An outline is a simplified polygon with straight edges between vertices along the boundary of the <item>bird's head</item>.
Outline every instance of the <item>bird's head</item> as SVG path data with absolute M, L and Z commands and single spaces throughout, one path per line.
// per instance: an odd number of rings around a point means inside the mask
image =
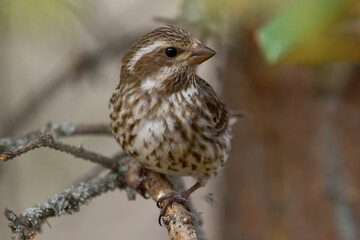
M 171 26 L 164 26 L 150 32 L 133 44 L 122 60 L 121 81 L 127 81 L 136 82 L 141 85 L 146 89 L 173 87 L 181 84 L 195 76 L 195 70 L 197 65 L 205 61 L 215 55 L 215 51 L 206 46 L 189 33 L 179 28 Z

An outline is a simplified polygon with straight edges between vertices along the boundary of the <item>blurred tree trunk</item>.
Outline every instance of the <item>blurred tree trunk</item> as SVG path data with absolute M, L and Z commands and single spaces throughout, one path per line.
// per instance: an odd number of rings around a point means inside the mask
M 261 239 L 279 240 L 286 239 L 298 240 L 311 239 L 341 239 L 352 240 L 359 239 L 358 233 L 360 208 L 359 193 L 360 177 L 359 173 L 360 167 L 360 69 L 355 67 L 345 67 L 331 75 L 326 74 L 334 68 L 297 67 L 293 66 L 279 67 L 270 66 L 265 63 L 256 46 L 251 30 L 240 29 L 239 33 L 241 45 L 233 46 L 229 53 L 225 71 L 225 100 L 231 108 L 248 111 L 253 117 L 241 119 L 235 124 L 233 146 L 225 175 L 227 185 L 222 220 L 222 239 L 256 240 Z

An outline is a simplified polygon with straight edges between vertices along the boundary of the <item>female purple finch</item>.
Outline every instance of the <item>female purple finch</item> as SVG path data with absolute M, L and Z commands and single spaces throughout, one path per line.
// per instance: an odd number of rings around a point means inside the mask
M 228 112 L 210 85 L 196 74 L 196 66 L 215 55 L 214 51 L 203 44 L 189 33 L 179 28 L 171 26 L 167 26 L 153 30 L 133 44 L 122 60 L 120 81 L 110 100 L 111 117 L 111 124 L 115 138 L 125 152 L 137 160 L 143 167 L 159 173 L 182 176 L 192 176 L 198 181 L 193 187 L 181 193 L 174 193 L 163 196 L 157 200 L 159 204 L 164 202 L 160 217 L 164 214 L 168 206 L 174 201 L 183 202 L 194 191 L 201 186 L 205 185 L 209 177 L 215 175 L 219 168 L 224 165 L 228 158 L 230 149 L 231 127 L 234 118 L 229 117 Z

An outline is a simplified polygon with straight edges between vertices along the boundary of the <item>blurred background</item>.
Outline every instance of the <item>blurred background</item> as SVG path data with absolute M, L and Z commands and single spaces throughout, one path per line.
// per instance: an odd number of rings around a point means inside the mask
M 21 135 L 40 128 L 49 122 L 93 123 L 108 122 L 108 100 L 118 82 L 121 58 L 132 43 L 147 32 L 166 23 L 185 28 L 219 53 L 199 68 L 199 75 L 210 82 L 231 109 L 245 111 L 245 116 L 234 126 L 233 149 L 228 162 L 217 178 L 211 180 L 207 186 L 192 195 L 196 209 L 202 213 L 206 239 L 278 240 L 299 239 L 360 240 L 360 2 L 356 0 L 154 0 L 117 1 L 113 0 L 81 0 L 74 2 L 63 0 L 0 0 L 0 137 Z M 74 215 L 48 219 L 37 239 L 168 239 L 166 230 L 158 226 L 157 219 L 159 211 L 153 202 L 137 197 L 136 201 L 128 201 L 125 192 L 116 191 L 96 198 Z M 0 164 L 0 211 L 7 207 L 19 214 L 36 203 L 41 203 L 70 186 L 93 167 L 91 163 L 48 149 L 38 149 L 9 162 Z M 110 156 L 120 150 L 115 141 L 108 137 L 78 137 L 63 140 L 73 144 L 82 144 L 86 148 Z M 9 239 L 11 233 L 3 216 L 0 220 L 0 239 Z M 216 204 L 210 207 L 201 197 L 208 193 L 214 193 Z M 193 182 L 187 179 L 188 186 Z

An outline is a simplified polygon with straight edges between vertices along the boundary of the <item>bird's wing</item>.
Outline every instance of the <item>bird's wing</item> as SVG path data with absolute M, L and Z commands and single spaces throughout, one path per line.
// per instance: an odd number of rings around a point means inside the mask
M 215 132 L 219 135 L 223 133 L 226 129 L 229 121 L 229 117 L 228 112 L 225 106 L 220 100 L 216 94 L 213 88 L 204 80 L 199 77 L 198 76 L 197 82 L 200 87 L 204 100 L 205 103 L 208 109 L 211 114 L 212 118 L 215 128 Z

